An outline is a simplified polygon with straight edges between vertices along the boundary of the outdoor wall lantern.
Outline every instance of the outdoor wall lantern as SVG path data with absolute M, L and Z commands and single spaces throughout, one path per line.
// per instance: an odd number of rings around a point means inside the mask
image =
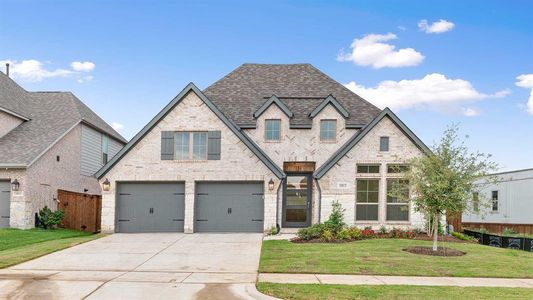
M 19 191 L 20 185 L 20 184 L 17 179 L 14 179 L 12 183 L 11 182 L 12 191 Z
M 102 185 L 103 191 L 109 191 L 111 186 L 111 185 L 110 181 L 106 178 Z
M 274 190 L 274 182 L 272 178 L 271 178 L 269 182 L 268 183 L 268 188 L 270 191 Z

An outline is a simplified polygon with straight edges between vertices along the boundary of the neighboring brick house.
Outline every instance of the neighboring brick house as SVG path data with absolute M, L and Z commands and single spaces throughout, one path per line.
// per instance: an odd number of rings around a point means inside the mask
M 409 159 L 423 154 L 428 148 L 388 109 L 380 110 L 309 64 L 276 65 L 264 64 L 244 64 L 203 91 L 191 83 L 165 107 L 111 160 L 96 174 L 103 186 L 102 230 L 109 232 L 148 232 L 163 231 L 214 232 L 218 231 L 259 232 L 278 226 L 283 228 L 308 226 L 312 223 L 323 222 L 330 213 L 332 201 L 339 201 L 345 210 L 345 223 L 376 227 L 423 227 L 423 218 L 407 204 L 387 196 L 387 188 L 395 181 L 401 181 L 402 174 L 398 172 Z
M 121 149 L 127 141 L 109 125 L 99 117 L 70 92 L 28 92 L 0 71 L 0 227 L 31 228 L 35 225 L 35 213 L 45 205 L 53 209 L 57 207 L 57 190 L 63 190 L 100 195 L 102 190 L 93 174 Z

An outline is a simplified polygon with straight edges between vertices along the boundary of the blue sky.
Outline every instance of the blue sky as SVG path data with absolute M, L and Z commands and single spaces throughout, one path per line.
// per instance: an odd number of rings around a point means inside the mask
M 362 96 L 382 107 L 390 106 L 423 141 L 430 145 L 438 140 L 446 126 L 452 123 L 460 123 L 461 133 L 469 135 L 468 144 L 472 149 L 492 154 L 503 170 L 533 167 L 533 108 L 528 112 L 527 104 L 533 87 L 533 4 L 529 1 L 215 1 L 163 2 L 145 1 L 0 1 L 0 61 L 11 60 L 13 77 L 27 90 L 70 90 L 108 122 L 122 125 L 120 132 L 129 139 L 140 129 L 190 81 L 203 89 L 244 62 L 271 63 L 311 63 L 341 83 L 348 84 Z M 427 19 L 426 26 L 418 24 Z

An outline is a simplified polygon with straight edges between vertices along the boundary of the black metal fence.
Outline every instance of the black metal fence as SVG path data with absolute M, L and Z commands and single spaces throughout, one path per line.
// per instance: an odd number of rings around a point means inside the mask
M 464 234 L 471 236 L 477 239 L 480 244 L 486 245 L 494 247 L 514 249 L 518 250 L 522 250 L 530 252 L 533 252 L 533 238 L 517 237 L 510 237 L 483 233 L 464 229 Z

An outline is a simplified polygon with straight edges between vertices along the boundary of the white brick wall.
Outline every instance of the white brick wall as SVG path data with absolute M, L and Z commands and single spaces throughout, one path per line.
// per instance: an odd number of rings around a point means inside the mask
M 410 222 L 386 222 L 386 166 L 390 163 L 403 163 L 414 157 L 422 155 L 422 153 L 413 143 L 387 116 L 381 121 L 356 145 L 320 180 L 320 184 L 322 191 L 322 201 L 321 220 L 324 221 L 330 214 L 332 201 L 338 200 L 346 210 L 345 213 L 345 221 L 349 224 L 356 224 L 355 219 L 355 194 L 356 164 L 381 164 L 380 168 L 381 174 L 376 177 L 380 179 L 379 208 L 379 221 L 358 223 L 360 226 L 372 225 L 375 229 L 383 225 L 387 227 L 423 227 L 424 223 L 423 217 L 411 208 L 410 217 Z M 390 137 L 389 152 L 379 152 L 380 136 L 386 136 Z M 346 183 L 346 188 L 339 188 L 338 183 Z
M 107 177 L 111 182 L 111 191 L 103 192 L 102 225 L 102 231 L 111 232 L 115 231 L 115 190 L 117 181 L 153 181 L 160 180 L 185 182 L 185 219 L 184 226 L 186 232 L 194 232 L 194 190 L 196 181 L 263 181 L 265 194 L 265 210 L 264 225 L 265 231 L 276 224 L 276 189 L 279 183 L 276 177 L 204 103 L 195 93 L 191 92 L 132 149 L 99 181 L 103 182 Z M 190 162 L 162 160 L 160 159 L 161 131 L 208 131 L 211 130 L 220 130 L 222 135 L 221 142 L 221 160 L 215 160 Z M 271 178 L 275 181 L 276 187 L 273 191 L 268 191 L 268 182 Z

